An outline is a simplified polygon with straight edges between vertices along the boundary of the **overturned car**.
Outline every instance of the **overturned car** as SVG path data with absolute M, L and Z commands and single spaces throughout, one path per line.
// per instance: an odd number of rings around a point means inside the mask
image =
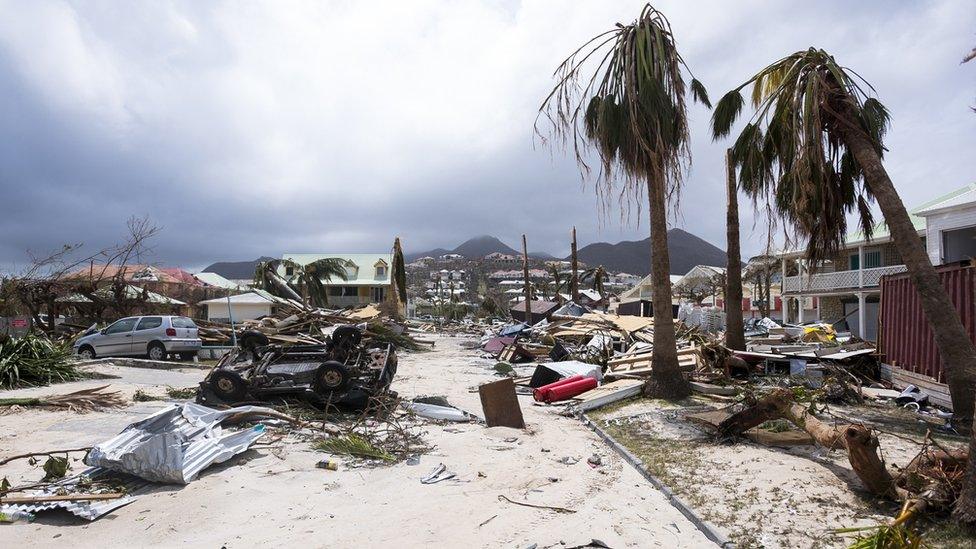
M 323 345 L 290 345 L 270 344 L 268 338 L 260 332 L 252 331 L 241 334 L 237 347 L 222 358 L 201 383 L 197 395 L 197 403 L 231 405 L 245 402 L 297 398 L 322 406 L 334 405 L 340 407 L 364 408 L 371 398 L 387 393 L 397 369 L 397 357 L 393 345 L 368 347 L 363 344 L 363 331 L 356 326 L 344 325 L 336 328 Z

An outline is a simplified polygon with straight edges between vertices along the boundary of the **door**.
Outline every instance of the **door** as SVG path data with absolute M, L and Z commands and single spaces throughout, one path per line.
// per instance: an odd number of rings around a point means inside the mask
M 132 353 L 132 340 L 133 330 L 139 318 L 133 317 L 119 320 L 108 327 L 103 331 L 102 335 L 93 342 L 97 356 L 106 356 L 110 355 L 114 356 L 127 355 Z
M 132 343 L 131 349 L 133 354 L 142 355 L 148 353 L 148 345 L 150 341 L 162 339 L 160 335 L 163 318 L 160 316 L 148 316 L 141 318 L 136 326 L 131 339 Z

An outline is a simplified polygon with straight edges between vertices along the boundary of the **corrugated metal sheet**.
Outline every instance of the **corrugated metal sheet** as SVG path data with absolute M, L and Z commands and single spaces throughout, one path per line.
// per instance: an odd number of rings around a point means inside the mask
M 881 299 L 879 315 L 879 350 L 884 356 L 884 361 L 907 370 L 934 378 L 945 384 L 942 361 L 932 333 L 911 280 L 906 273 L 882 277 L 881 282 Z M 937 269 L 950 298 L 971 338 L 976 342 L 976 269 L 966 264 L 943 265 Z

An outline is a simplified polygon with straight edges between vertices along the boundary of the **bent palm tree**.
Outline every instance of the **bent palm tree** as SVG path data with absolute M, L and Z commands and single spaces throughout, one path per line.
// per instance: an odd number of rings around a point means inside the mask
M 595 149 L 602 166 L 596 190 L 602 201 L 614 190 L 614 181 L 621 180 L 625 184 L 618 196 L 623 201 L 647 195 L 651 233 L 654 318 L 654 341 L 651 378 L 645 388 L 646 393 L 667 398 L 681 398 L 690 394 L 690 387 L 678 368 L 669 276 L 670 264 L 667 243 L 667 203 L 676 199 L 690 156 L 685 97 L 689 89 L 694 99 L 709 105 L 704 85 L 693 78 L 686 84 L 683 73 L 690 72 L 676 48 L 670 24 L 664 15 L 648 4 L 630 25 L 620 25 L 593 38 L 567 58 L 556 70 L 557 84 L 540 108 L 540 113 L 551 122 L 553 137 L 564 144 L 572 143 L 578 164 L 585 176 L 590 171 L 584 159 L 590 149 Z M 590 62 L 595 63 L 592 75 L 580 77 Z
M 348 280 L 346 268 L 350 265 L 347 260 L 339 258 L 323 258 L 305 265 L 300 271 L 300 283 L 315 307 L 324 307 L 328 305 L 328 290 L 325 283 L 329 282 L 336 278 L 344 281 Z
M 870 238 L 873 225 L 869 202 L 876 199 L 921 302 L 943 360 L 954 408 L 965 419 L 973 418 L 973 391 L 976 386 L 976 349 L 967 334 L 882 163 L 885 134 L 889 124 L 888 110 L 871 94 L 873 87 L 851 70 L 841 66 L 825 51 L 812 48 L 789 55 L 771 64 L 737 88 L 727 93 L 717 105 L 712 120 L 715 139 L 727 135 L 743 106 L 742 90 L 751 84 L 754 114 L 733 145 L 733 160 L 740 169 L 740 186 L 755 200 L 767 200 L 800 238 L 807 240 L 806 256 L 812 260 L 825 259 L 840 247 L 846 233 L 846 215 L 855 213 L 866 236 Z M 976 459 L 970 459 L 967 488 L 956 507 L 956 516 L 971 524 L 976 523 Z M 969 454 L 976 457 L 976 435 Z

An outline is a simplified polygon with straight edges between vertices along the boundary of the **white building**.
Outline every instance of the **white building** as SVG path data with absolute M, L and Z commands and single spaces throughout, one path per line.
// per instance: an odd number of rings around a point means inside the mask
M 228 322 L 232 317 L 235 322 L 260 318 L 274 313 L 279 305 L 287 301 L 261 290 L 255 290 L 250 292 L 231 296 L 212 299 L 199 302 L 198 305 L 205 306 L 207 310 L 207 319 L 220 322 Z
M 916 210 L 914 214 L 926 220 L 925 239 L 928 254 L 933 265 L 937 265 L 976 258 L 976 184 L 970 184 L 949 194 L 923 208 Z
M 390 271 L 393 261 L 392 254 L 355 254 L 337 253 L 297 254 L 285 253 L 282 257 L 303 266 L 324 258 L 338 258 L 346 261 L 348 265 L 346 269 L 346 281 L 339 278 L 321 281 L 327 288 L 329 306 L 340 307 L 354 306 L 384 302 L 391 283 Z M 278 274 L 289 280 L 295 274 L 290 267 L 282 267 Z

